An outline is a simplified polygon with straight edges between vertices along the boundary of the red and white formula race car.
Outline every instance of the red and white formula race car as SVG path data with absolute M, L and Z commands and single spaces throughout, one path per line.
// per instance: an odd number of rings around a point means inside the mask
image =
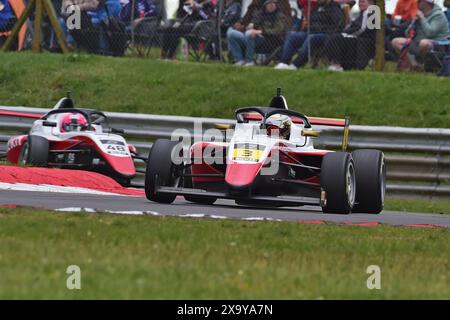
M 109 127 L 106 115 L 101 112 L 90 109 L 75 108 L 73 100 L 68 96 L 60 100 L 53 109 L 44 115 L 7 111 L 0 111 L 0 115 L 5 116 L 36 118 L 28 134 L 11 137 L 7 143 L 6 156 L 7 160 L 14 164 L 35 166 L 91 170 L 108 175 L 123 185 L 128 186 L 131 180 L 136 174 L 134 158 L 140 158 L 136 153 L 136 148 L 126 142 L 120 134 L 124 131 Z
M 188 155 L 184 156 L 179 141 L 157 140 L 151 149 L 147 164 L 145 187 L 146 195 L 149 200 L 164 203 L 172 203 L 177 195 L 183 195 L 186 200 L 198 203 L 212 204 L 219 198 L 235 200 L 236 204 L 255 206 L 288 206 L 311 205 L 321 206 L 323 212 L 345 214 L 352 212 L 365 213 L 380 213 L 384 206 L 386 169 L 383 152 L 376 150 L 357 150 L 350 153 L 345 151 L 348 137 L 348 119 L 311 118 L 295 111 L 289 110 L 285 99 L 279 90 L 268 107 L 249 107 L 236 110 L 236 121 L 230 142 L 212 140 L 196 142 L 188 147 Z M 312 129 L 312 125 L 327 125 L 344 127 L 343 151 L 336 152 L 314 148 L 313 138 L 318 136 L 319 132 Z

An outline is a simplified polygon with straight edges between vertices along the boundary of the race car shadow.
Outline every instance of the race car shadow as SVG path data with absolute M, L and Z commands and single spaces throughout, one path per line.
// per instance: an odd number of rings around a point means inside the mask
M 212 204 L 213 205 L 205 204 L 194 203 L 184 200 L 179 200 L 183 202 L 179 204 L 195 207 L 210 208 L 210 209 L 217 208 L 239 210 L 241 211 L 254 210 L 270 212 L 274 211 L 287 212 L 303 212 L 308 213 L 312 212 L 317 213 L 322 213 L 321 207 L 307 206 L 293 206 L 289 207 L 267 206 L 243 205 L 238 205 L 232 200 L 218 200 L 221 202 Z

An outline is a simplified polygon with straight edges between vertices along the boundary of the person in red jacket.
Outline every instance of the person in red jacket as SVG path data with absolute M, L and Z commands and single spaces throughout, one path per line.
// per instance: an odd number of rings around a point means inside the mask
M 412 21 L 416 17 L 418 8 L 418 0 L 398 0 L 395 8 L 390 18 L 391 19 L 386 19 L 386 34 L 391 41 L 393 38 L 402 36 Z
M 400 16 L 402 20 L 411 20 L 415 18 L 417 13 L 418 7 L 418 1 L 416 0 L 398 0 L 396 6 L 392 15 L 393 20 L 394 19 Z

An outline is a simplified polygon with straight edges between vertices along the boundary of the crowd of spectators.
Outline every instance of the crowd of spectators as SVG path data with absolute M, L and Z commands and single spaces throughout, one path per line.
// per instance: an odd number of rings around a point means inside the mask
M 186 38 L 200 21 L 220 22 L 215 30 L 223 49 L 235 65 L 250 67 L 259 62 L 258 55 L 272 56 L 276 70 L 296 70 L 310 63 L 314 64 L 320 61 L 328 64 L 328 69 L 334 71 L 353 69 L 364 69 L 375 55 L 376 30 L 370 24 L 376 11 L 368 10 L 375 0 L 297 0 L 298 12 L 292 10 L 289 0 L 254 0 L 245 8 L 242 0 L 185 0 L 179 0 L 178 9 L 172 17 L 163 17 L 164 0 L 52 0 L 59 14 L 60 23 L 65 33 L 67 44 L 72 48 L 83 48 L 93 53 L 122 55 L 129 43 L 129 34 L 141 20 L 153 17 L 166 23 L 158 25 L 158 31 L 162 59 L 175 59 L 180 38 Z M 450 46 L 445 43 L 449 36 L 450 10 L 445 11 L 435 0 L 397 0 L 395 10 L 385 18 L 385 36 L 386 58 L 398 62 L 399 68 L 421 69 L 427 57 L 440 44 L 445 52 Z M 23 0 L 0 0 L 0 45 L 18 18 L 10 3 Z M 70 29 L 67 24 L 68 18 L 73 12 L 74 6 L 80 10 L 82 29 Z M 348 14 L 352 6 L 356 15 Z M 450 0 L 445 0 L 444 5 L 449 6 Z
M 288 18 L 280 9 L 276 0 L 263 0 L 261 8 L 256 9 L 247 24 L 240 22 L 236 22 L 234 26 L 230 27 L 227 32 L 228 47 L 236 65 L 254 66 L 255 49 L 258 49 L 261 51 L 270 52 L 280 46 L 284 36 L 288 30 L 289 24 Z
M 438 41 L 447 39 L 449 32 L 448 21 L 441 8 L 435 5 L 435 0 L 419 0 L 417 9 L 414 6 L 412 10 L 416 9 L 415 14 L 412 19 L 406 19 L 407 22 L 411 21 L 403 34 L 396 34 L 399 36 L 392 39 L 391 44 L 395 51 L 400 57 L 403 67 L 415 69 L 420 68 L 426 57 L 434 46 L 434 41 Z M 414 12 L 409 15 L 414 15 Z

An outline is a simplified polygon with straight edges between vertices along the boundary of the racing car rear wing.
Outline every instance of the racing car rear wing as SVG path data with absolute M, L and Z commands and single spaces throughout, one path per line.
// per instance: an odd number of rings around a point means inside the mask
M 0 110 L 0 116 L 6 116 L 17 117 L 35 119 L 39 119 L 44 115 L 42 114 L 33 113 L 21 112 L 5 110 Z
M 346 119 L 329 118 L 313 117 L 308 117 L 309 120 L 311 124 L 318 125 L 328 126 L 345 127 L 346 123 Z
M 350 119 L 349 117 L 345 117 L 344 119 L 334 118 L 308 117 L 308 119 L 311 125 L 316 125 L 336 127 L 343 127 L 344 131 L 342 145 L 342 150 L 345 151 L 347 150 L 348 144 L 349 129 Z M 261 121 L 262 117 L 260 114 L 252 112 L 244 115 L 244 119 L 251 121 Z M 295 123 L 303 123 L 303 119 L 292 117 L 292 121 Z
M 315 125 L 330 126 L 339 127 L 343 127 L 344 129 L 342 144 L 342 151 L 346 151 L 348 146 L 349 129 L 350 119 L 349 117 L 345 117 L 344 119 L 330 118 L 310 117 L 308 117 L 310 124 Z M 296 122 L 297 119 L 293 119 L 293 122 Z M 300 122 L 301 124 L 301 119 L 298 119 Z
M 346 125 L 346 120 L 347 118 L 344 119 L 332 118 L 310 117 L 308 117 L 309 122 L 312 124 L 317 125 L 330 126 L 341 127 L 345 127 Z M 244 114 L 244 119 L 250 121 L 260 121 L 262 120 L 262 116 L 260 114 L 251 112 L 253 113 Z M 293 117 L 292 116 L 292 121 L 295 123 L 303 123 L 303 120 L 299 118 Z

